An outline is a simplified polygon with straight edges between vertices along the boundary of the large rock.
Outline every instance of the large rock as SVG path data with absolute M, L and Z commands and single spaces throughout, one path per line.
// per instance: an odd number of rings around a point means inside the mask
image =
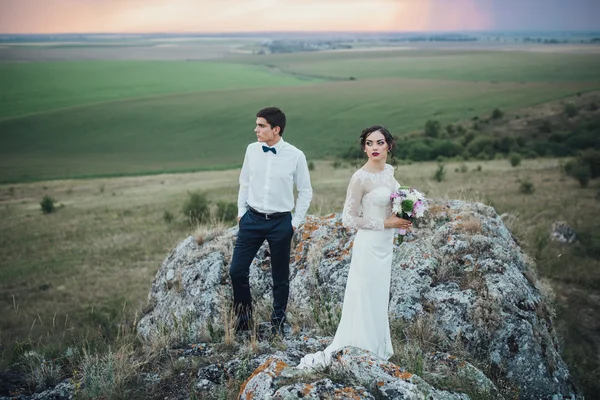
M 507 382 L 518 389 L 520 398 L 537 399 L 558 395 L 569 396 L 575 393 L 567 368 L 560 356 L 550 310 L 536 286 L 537 282 L 529 262 L 493 208 L 477 203 L 451 201 L 432 204 L 430 211 L 412 235 L 396 248 L 393 263 L 389 311 L 391 319 L 411 322 L 426 321 L 428 329 L 441 336 L 445 342 L 461 346 L 478 365 L 488 365 L 487 375 L 494 381 Z M 201 330 L 208 323 L 219 324 L 231 300 L 228 266 L 237 230 L 231 229 L 199 244 L 196 238 L 190 237 L 181 243 L 164 262 L 153 283 L 149 298 L 149 311 L 139 322 L 139 333 L 148 337 L 166 328 L 181 326 L 181 320 L 186 320 L 192 329 Z M 354 234 L 342 227 L 340 215 L 333 214 L 321 218 L 310 216 L 297 232 L 291 257 L 290 300 L 300 310 L 310 311 L 315 298 L 323 299 L 323 293 L 327 293 L 327 299 L 337 303 L 342 301 L 349 265 Z M 264 245 L 251 265 L 251 286 L 254 299 L 272 299 L 268 247 Z
M 463 394 L 437 390 L 419 377 L 405 371 L 392 363 L 384 361 L 367 351 L 351 347 L 346 347 L 332 354 L 332 363 L 327 373 L 311 371 L 291 369 L 282 356 L 274 356 L 265 361 L 243 384 L 240 391 L 240 399 L 271 399 L 275 398 L 288 399 L 313 398 L 344 399 L 415 399 L 446 400 L 465 400 L 470 398 Z M 328 374 L 336 379 L 335 384 L 330 378 L 319 376 Z M 287 384 L 289 380 L 297 383 Z

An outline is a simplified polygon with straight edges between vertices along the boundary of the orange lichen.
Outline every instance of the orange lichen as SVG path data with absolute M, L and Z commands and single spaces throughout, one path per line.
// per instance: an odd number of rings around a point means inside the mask
M 377 381 L 377 386 L 382 387 L 385 383 L 384 381 Z
M 352 399 L 359 400 L 363 398 L 364 392 L 364 391 L 351 388 L 343 388 L 341 389 L 335 389 L 334 394 L 335 398 L 346 399 Z M 337 397 L 337 396 L 341 396 L 342 397 Z
M 306 384 L 304 388 L 303 388 L 301 392 L 303 396 L 307 396 L 311 391 L 314 387 L 314 385 L 308 384 Z
M 404 380 L 410 379 L 412 376 L 412 374 L 408 372 L 402 371 L 403 370 L 399 367 L 395 365 L 391 364 L 387 365 L 383 365 L 382 368 L 387 373 L 397 378 Z
M 340 253 L 337 258 L 338 261 L 340 261 L 348 255 L 351 251 L 353 247 L 353 242 L 350 242 L 350 243 L 347 249 L 342 249 Z
M 272 357 L 268 359 L 260 366 L 245 380 L 240 389 L 239 396 L 242 395 L 247 385 L 254 377 L 263 372 L 264 372 L 272 377 L 276 377 L 289 365 L 281 360 Z M 253 396 L 253 393 L 248 393 L 246 399 L 251 400 Z M 268 371 L 273 364 L 276 363 L 272 371 Z

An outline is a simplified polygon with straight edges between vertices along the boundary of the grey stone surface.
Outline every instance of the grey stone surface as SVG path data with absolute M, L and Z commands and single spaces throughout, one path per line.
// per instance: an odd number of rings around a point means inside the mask
M 537 287 L 530 262 L 493 208 L 481 204 L 461 201 L 432 202 L 430 210 L 412 235 L 394 250 L 389 311 L 391 322 L 400 321 L 410 323 L 425 319 L 447 344 L 460 344 L 478 365 L 487 365 L 492 384 L 500 380 L 518 388 L 521 398 L 534 399 L 576 395 L 567 367 L 561 358 L 550 310 Z M 216 326 L 222 321 L 224 310 L 232 303 L 228 267 L 237 230 L 231 229 L 199 245 L 193 237 L 187 238 L 169 255 L 158 272 L 149 295 L 149 311 L 139 322 L 138 329 L 143 336 L 148 337 L 167 327 L 171 329 L 186 318 L 191 331 L 200 332 L 209 321 Z M 308 216 L 305 224 L 298 229 L 293 243 L 290 278 L 290 301 L 297 309 L 310 315 L 314 300 L 325 295 L 338 305 L 343 297 L 354 234 L 342 228 L 340 215 L 333 214 L 320 218 Z M 254 299 L 272 299 L 268 247 L 264 244 L 251 266 L 251 286 Z

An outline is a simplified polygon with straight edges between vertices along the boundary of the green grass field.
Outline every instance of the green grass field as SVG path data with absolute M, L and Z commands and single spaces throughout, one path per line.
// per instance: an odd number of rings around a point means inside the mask
M 451 51 L 446 50 L 396 51 L 356 51 L 232 57 L 215 62 L 111 61 L 74 61 L 39 63 L 0 63 L 0 89 L 4 94 L 0 102 L 0 183 L 78 177 L 220 169 L 239 165 L 245 146 L 254 139 L 252 132 L 255 112 L 266 105 L 279 105 L 289 115 L 289 125 L 285 138 L 303 149 L 311 159 L 333 156 L 353 144 L 358 132 L 367 125 L 383 124 L 399 135 L 421 128 L 426 120 L 433 118 L 448 123 L 490 113 L 496 107 L 506 110 L 521 108 L 600 88 L 600 54 L 555 54 L 528 52 Z M 352 75 L 359 80 L 327 81 L 327 78 L 345 78 Z
M 265 67 L 225 63 L 146 61 L 67 61 L 65 62 L 31 63 L 0 63 L 0 90 L 3 94 L 0 100 L 0 120 L 63 108 L 124 99 L 143 98 L 160 95 L 217 90 L 301 85 L 314 82 L 314 79 L 302 79 L 298 77 L 270 72 Z
M 240 57 L 234 59 L 240 62 L 275 66 L 286 72 L 347 79 L 351 76 L 360 79 L 393 77 L 415 79 L 426 79 L 470 81 L 527 82 L 593 82 L 596 86 L 600 80 L 600 54 L 574 54 L 544 53 L 520 51 L 442 50 L 386 50 L 384 51 L 349 51 L 327 52 L 316 55 L 312 53 L 297 53 L 272 55 L 261 57 Z

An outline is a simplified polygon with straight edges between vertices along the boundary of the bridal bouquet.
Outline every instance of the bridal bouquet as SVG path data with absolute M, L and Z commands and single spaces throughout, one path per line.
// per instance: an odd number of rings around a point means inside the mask
M 392 204 L 392 210 L 398 217 L 412 221 L 417 218 L 421 218 L 427 209 L 427 205 L 424 194 L 415 189 L 405 186 L 401 186 L 398 190 L 393 192 L 390 197 Z M 399 243 L 402 243 L 403 237 L 407 232 L 403 229 L 398 229 L 399 234 L 398 239 Z

